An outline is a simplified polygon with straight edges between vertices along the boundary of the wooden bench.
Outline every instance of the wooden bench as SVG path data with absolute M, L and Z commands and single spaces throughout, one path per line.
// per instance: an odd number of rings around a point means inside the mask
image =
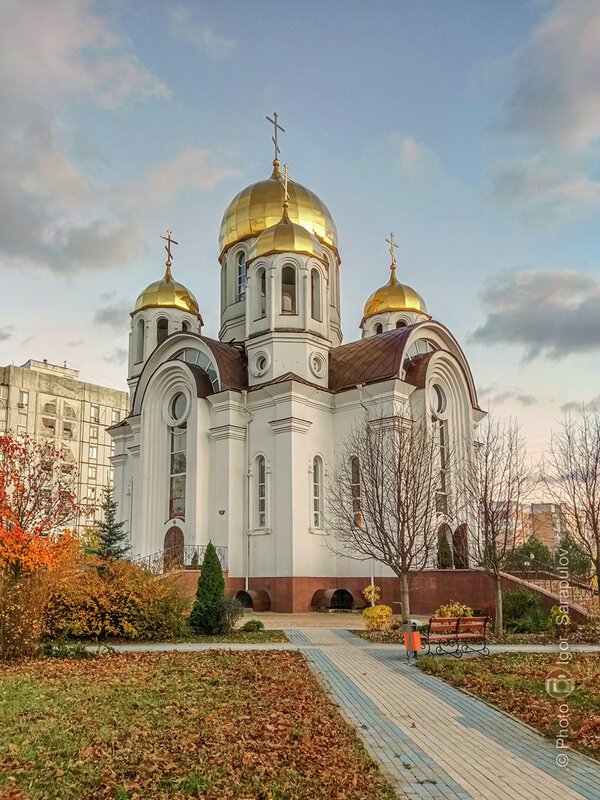
M 489 654 L 486 641 L 486 630 L 488 617 L 474 617 L 440 618 L 431 617 L 429 622 L 427 631 L 424 635 L 427 646 L 427 654 L 431 654 L 433 645 L 435 645 L 435 653 L 439 655 L 447 654 L 460 658 L 463 654 L 468 652 L 485 654 Z

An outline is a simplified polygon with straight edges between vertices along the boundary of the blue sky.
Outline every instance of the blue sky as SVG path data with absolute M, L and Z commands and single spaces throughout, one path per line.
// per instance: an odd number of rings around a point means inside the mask
M 163 252 L 159 234 L 171 226 L 179 243 L 173 273 L 197 295 L 208 335 L 216 336 L 218 325 L 218 228 L 223 211 L 238 189 L 269 174 L 272 151 L 267 115 L 277 110 L 287 132 L 281 136 L 282 156 L 296 179 L 316 192 L 330 208 L 338 227 L 342 265 L 342 321 L 346 342 L 358 337 L 363 302 L 389 276 L 386 238 L 393 229 L 398 243 L 398 276 L 423 294 L 433 316 L 449 326 L 467 351 L 484 406 L 522 419 L 533 450 L 539 451 L 566 403 L 600 403 L 600 292 L 598 274 L 600 191 L 600 6 L 592 0 L 415 3 L 398 0 L 303 2 L 86 2 L 82 0 L 4 0 L 0 7 L 0 94 L 3 108 L 0 143 L 0 276 L 1 280 L 0 363 L 21 363 L 31 356 L 78 367 L 84 378 L 124 388 L 128 314 L 139 291 L 162 274 Z

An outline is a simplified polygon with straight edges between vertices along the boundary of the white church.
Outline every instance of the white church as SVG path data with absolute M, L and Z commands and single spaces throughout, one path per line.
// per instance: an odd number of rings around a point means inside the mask
M 461 348 L 447 328 L 429 316 L 425 302 L 415 290 L 397 280 L 392 236 L 390 279 L 367 300 L 362 314 L 354 319 L 362 334 L 358 340 L 343 344 L 340 309 L 340 257 L 335 224 L 327 207 L 310 189 L 289 180 L 276 157 L 270 177 L 247 186 L 234 197 L 223 216 L 219 238 L 221 274 L 221 322 L 218 340 L 205 336 L 196 296 L 171 275 L 171 233 L 166 237 L 168 258 L 164 277 L 148 286 L 138 297 L 131 315 L 128 376 L 132 412 L 109 431 L 114 441 L 115 500 L 130 536 L 132 555 L 141 560 L 196 567 L 209 540 L 216 546 L 225 571 L 227 592 L 259 610 L 298 612 L 325 605 L 342 606 L 361 603 L 361 590 L 375 577 L 389 603 L 396 579 L 381 566 L 336 556 L 330 547 L 324 512 L 327 482 L 347 432 L 368 412 L 403 403 L 412 419 L 429 418 L 439 426 L 440 444 L 471 452 L 478 423 L 482 418 L 471 372 Z M 451 518 L 444 502 L 439 504 L 439 531 L 453 543 L 455 566 L 470 566 L 465 520 Z

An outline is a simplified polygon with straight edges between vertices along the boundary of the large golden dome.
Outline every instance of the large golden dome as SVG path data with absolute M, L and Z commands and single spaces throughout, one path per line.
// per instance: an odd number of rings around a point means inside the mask
M 303 226 L 291 221 L 288 214 L 287 204 L 284 204 L 283 214 L 277 224 L 266 229 L 260 234 L 251 247 L 248 258 L 248 263 L 259 257 L 277 253 L 300 253 L 312 257 L 323 259 L 322 247 L 318 239 Z
M 369 318 L 381 313 L 400 311 L 415 311 L 428 316 L 426 305 L 424 300 L 412 287 L 398 282 L 395 275 L 395 265 L 392 265 L 390 279 L 388 283 L 374 292 L 369 298 L 364 309 L 363 323 Z
M 272 175 L 268 179 L 249 185 L 235 196 L 225 212 L 222 220 L 219 239 L 221 253 L 231 245 L 248 238 L 256 236 L 280 222 L 283 197 L 283 175 L 279 169 L 279 162 L 275 161 Z M 289 203 L 288 213 L 291 221 L 301 226 L 313 234 L 323 243 L 337 249 L 337 232 L 331 214 L 323 202 L 310 190 L 295 182 L 288 183 Z
M 195 316 L 199 316 L 199 307 L 195 297 L 184 285 L 173 280 L 171 274 L 170 264 L 168 261 L 164 277 L 159 281 L 151 283 L 137 298 L 134 312 L 149 308 L 174 308 L 191 313 Z

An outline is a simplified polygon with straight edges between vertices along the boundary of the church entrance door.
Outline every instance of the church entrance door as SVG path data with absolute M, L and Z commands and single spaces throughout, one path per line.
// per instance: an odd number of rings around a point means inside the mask
M 173 526 L 166 532 L 164 540 L 164 550 L 163 554 L 164 572 L 179 566 L 183 566 L 184 558 L 184 537 L 183 533 L 179 527 Z

